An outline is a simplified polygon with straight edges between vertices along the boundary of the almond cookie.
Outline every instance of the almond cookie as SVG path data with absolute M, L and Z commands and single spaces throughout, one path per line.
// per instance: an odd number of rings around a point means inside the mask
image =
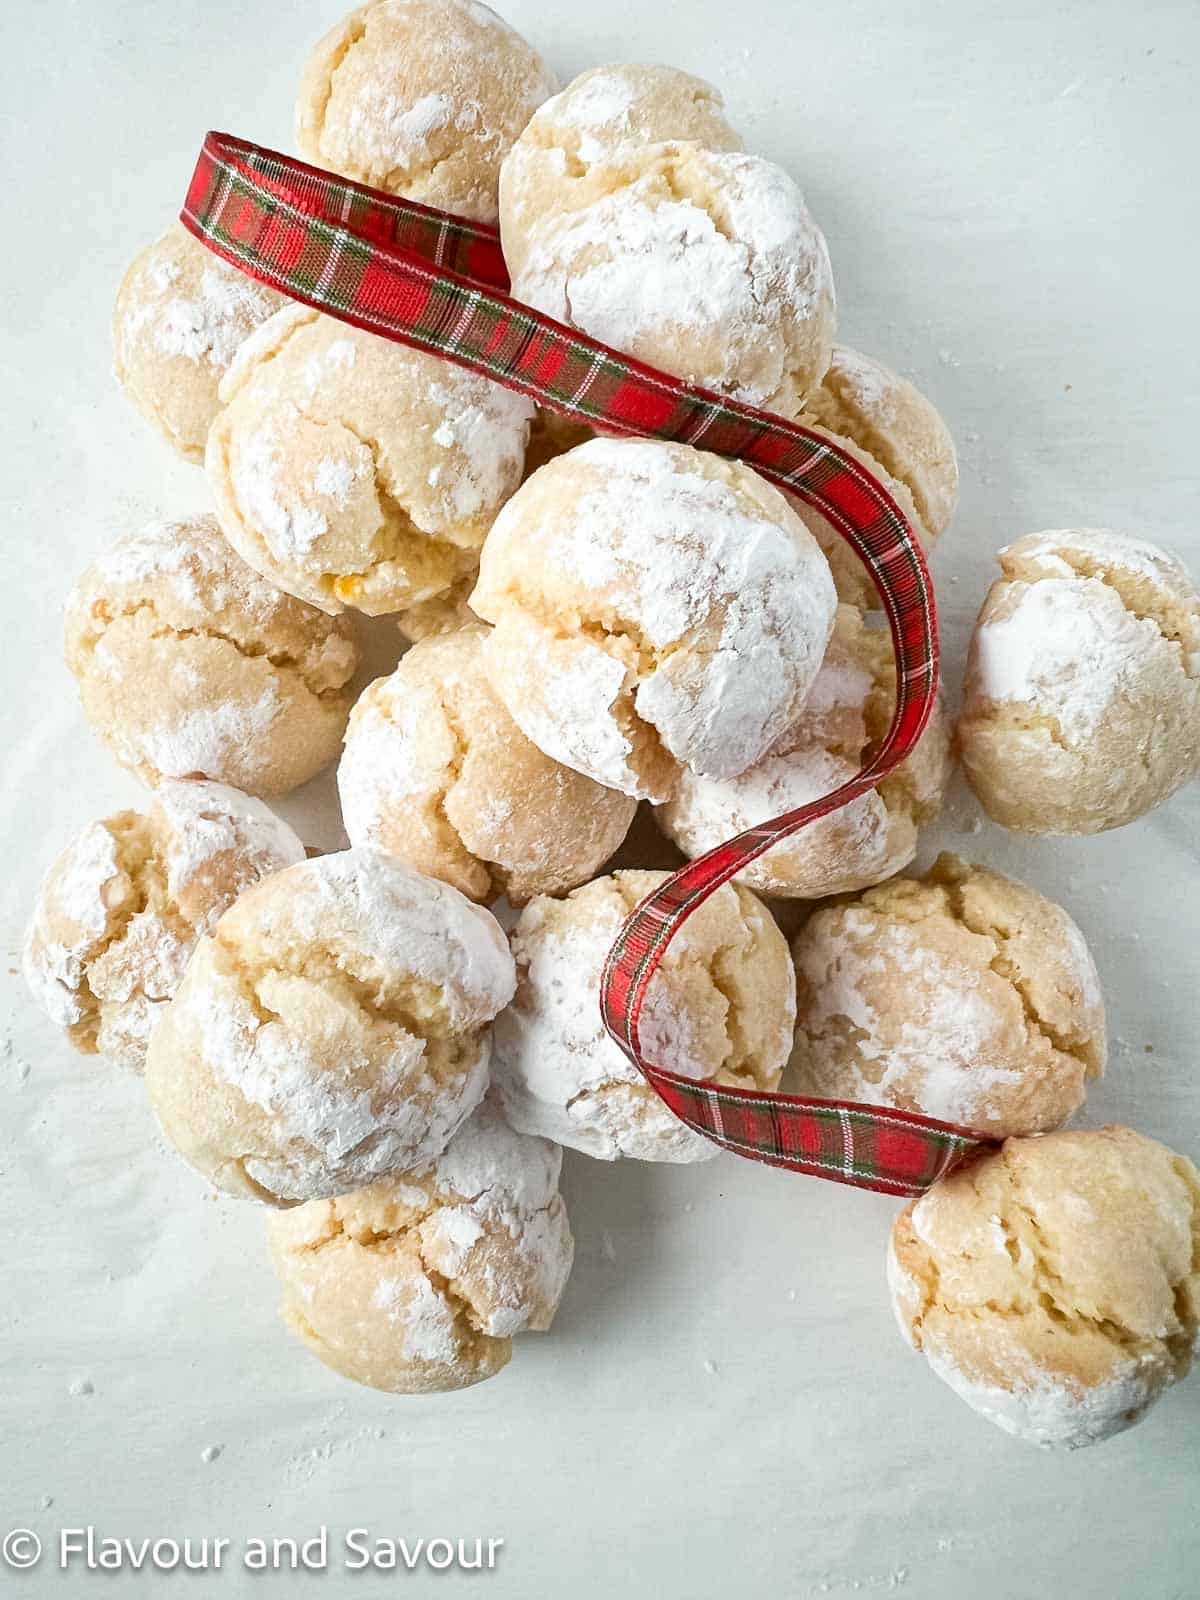
M 526 736 L 551 757 L 607 786 L 641 798 L 665 800 L 682 768 L 723 779 L 751 766 L 797 718 L 816 675 L 832 628 L 836 599 L 827 562 L 784 497 L 747 467 L 681 445 L 597 437 L 540 468 L 504 508 L 487 539 L 471 607 L 495 626 L 483 649 L 491 683 Z
M 377 188 L 481 222 L 496 222 L 500 164 L 536 108 L 558 88 L 553 74 L 529 44 L 488 7 L 473 0 L 371 0 L 345 16 L 316 45 L 306 65 L 296 102 L 295 133 L 298 149 L 311 162 Z
M 562 1150 L 547 1141 L 515 1133 L 488 1099 L 474 1112 L 434 1163 L 341 1196 L 271 1213 L 266 1220 L 272 1258 L 283 1292 L 282 1316 L 289 1329 L 325 1364 L 356 1382 L 400 1395 L 461 1389 L 497 1374 L 510 1360 L 514 1335 L 549 1329 L 572 1267 L 573 1241 L 558 1184 Z
M 959 477 L 955 448 L 949 429 L 933 404 L 911 383 L 872 358 L 844 346 L 835 346 L 826 375 L 806 400 L 804 421 L 851 453 L 885 487 L 909 521 L 923 549 L 928 553 L 951 521 L 958 503 Z M 879 608 L 879 595 L 861 562 L 843 538 L 820 513 L 797 501 L 798 512 L 828 557 L 840 598 L 863 607 Z
M 391 676 L 372 683 L 352 712 L 338 777 L 345 827 L 352 845 L 377 845 L 480 902 L 504 895 L 516 906 L 537 894 L 559 894 L 590 879 L 622 844 L 638 802 L 553 761 L 524 737 L 487 681 L 481 658 L 485 629 L 477 627 L 425 640 L 409 651 Z
M 347 627 L 273 587 L 242 561 L 210 517 L 155 523 L 116 541 L 82 576 L 65 604 L 66 661 L 77 680 L 86 719 L 118 761 L 151 787 L 168 778 L 209 778 L 257 795 L 280 795 L 307 781 L 336 755 L 351 704 L 350 684 L 359 656 Z
M 826 244 L 795 183 L 781 168 L 752 155 L 707 150 L 694 143 L 665 143 L 631 149 L 601 197 L 578 209 L 559 212 L 552 197 L 539 217 L 534 195 L 527 197 L 528 244 L 510 267 L 515 297 L 635 358 L 716 393 L 795 418 L 829 365 L 836 319 L 833 277 Z
M 743 141 L 727 121 L 720 91 L 700 78 L 666 65 L 614 64 L 585 71 L 534 113 L 502 165 L 500 179 L 500 223 L 505 257 L 511 274 L 520 274 L 537 235 L 567 213 L 585 208 L 624 183 L 630 165 L 640 160 L 648 146 L 684 141 L 710 151 L 737 152 Z
M 191 950 L 247 885 L 306 858 L 303 845 L 291 829 L 256 799 L 219 784 L 163 782 L 146 813 L 127 810 L 88 825 L 57 858 L 45 876 L 24 946 L 24 973 L 34 997 L 81 1053 L 100 1053 L 136 1071 L 142 1071 L 151 1030 L 180 983 Z
M 286 302 L 283 296 L 225 263 L 176 222 L 134 259 L 121 282 L 114 308 L 112 325 L 115 377 L 138 410 L 182 456 L 202 463 L 208 430 L 219 409 L 218 386 L 244 339 Z
M 168 1139 L 193 1166 L 226 1192 L 275 1204 L 331 1197 L 434 1160 L 486 1090 L 489 1053 L 488 1025 L 514 992 L 514 967 L 502 931 L 490 913 L 380 851 L 354 850 L 302 862 L 246 891 L 197 945 L 181 986 L 155 1030 L 145 1070 L 152 1103 Z
M 741 832 L 821 798 L 855 776 L 885 735 L 894 707 L 895 669 L 890 633 L 867 626 L 858 609 L 841 605 L 826 656 L 798 720 L 744 773 L 721 781 L 682 771 L 671 798 L 654 812 L 661 828 L 688 857 L 696 858 Z M 937 819 L 950 773 L 950 738 L 940 693 L 929 722 L 914 751 L 875 789 L 778 844 L 737 873 L 737 879 L 769 897 L 814 898 L 861 889 L 899 872 L 915 856 L 919 829 Z
M 943 854 L 923 878 L 896 878 L 850 901 L 814 912 L 793 943 L 798 979 L 798 1022 L 793 1060 L 799 1093 L 894 1106 L 980 1130 L 996 1138 L 1055 1129 L 1081 1105 L 1087 1081 L 1102 1074 L 1107 1056 L 1104 1004 L 1095 966 L 1078 927 L 1063 909 L 1024 885 Z
M 990 817 L 1008 828 L 1036 834 L 1087 834 L 1121 826 L 1159 805 L 1200 773 L 1200 593 L 1177 559 L 1147 541 L 1104 530 L 1064 530 L 1029 535 L 998 553 L 1004 576 L 993 584 L 981 610 L 971 643 L 958 741 L 967 778 Z
M 373 615 L 395 612 L 443 594 L 475 568 L 483 539 L 498 509 L 520 482 L 533 405 L 527 398 L 440 358 L 362 331 L 296 304 L 271 318 L 242 348 L 219 390 L 224 408 L 210 430 L 205 463 L 223 531 L 247 562 L 282 589 L 332 614 L 349 606 Z
M 892 1231 L 887 1274 L 901 1334 L 972 1409 L 1011 1434 L 1047 1447 L 1076 1448 L 1094 1444 L 1135 1424 L 1166 1389 L 1187 1375 L 1200 1334 L 1200 1175 L 1189 1160 L 1125 1127 L 1010 1139 L 944 1178 L 899 1216 Z
M 582 887 L 562 901 L 539 896 L 525 908 L 511 938 L 518 971 L 517 998 L 496 1024 L 494 1075 L 504 1109 L 512 1125 L 604 1159 L 626 1156 L 652 1161 L 691 1162 L 714 1156 L 719 1148 L 677 1119 L 605 1031 L 599 1010 L 600 980 L 608 951 L 634 905 L 668 876 L 665 872 L 621 871 Z M 777 1088 L 791 1042 L 795 989 L 786 943 L 767 909 L 744 887 L 726 884 L 702 904 L 675 937 L 650 985 L 640 1019 L 640 1038 L 648 1060 L 688 1078 L 762 1090 Z

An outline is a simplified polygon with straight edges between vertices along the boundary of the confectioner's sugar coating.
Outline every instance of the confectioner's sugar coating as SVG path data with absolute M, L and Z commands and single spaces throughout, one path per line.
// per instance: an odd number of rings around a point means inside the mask
M 188 1160 L 222 1189 L 276 1203 L 329 1197 L 433 1160 L 484 1094 L 488 1070 L 487 1025 L 514 991 L 513 963 L 502 932 L 490 913 L 380 851 L 353 850 L 304 862 L 244 894 L 197 947 L 180 990 L 155 1033 L 146 1069 L 152 1102 L 168 1137 Z
M 982 607 L 972 640 L 958 738 L 966 774 L 989 814 L 1006 826 L 1031 833 L 1090 833 L 1125 824 L 1161 803 L 1200 772 L 1200 594 L 1179 561 L 1147 541 L 1105 530 L 1056 530 L 1024 537 L 998 554 L 1004 576 L 994 583 Z
M 827 372 L 806 400 L 804 421 L 851 453 L 882 483 L 911 524 L 923 549 L 928 553 L 950 522 L 958 503 L 959 477 L 955 447 L 948 428 L 933 404 L 911 383 L 871 357 L 843 346 L 835 346 Z M 862 564 L 839 533 L 819 512 L 797 501 L 798 512 L 828 557 L 840 597 L 862 607 L 879 608 L 880 598 Z
M 411 642 L 478 624 L 479 619 L 470 606 L 469 599 L 479 577 L 477 560 L 467 575 L 459 579 L 444 593 L 406 608 L 397 615 L 397 623 L 403 636 Z M 594 436 L 594 430 L 587 425 L 539 407 L 532 420 L 524 464 L 524 477 L 528 477 L 542 465 Z
M 500 179 L 500 224 L 506 261 L 513 276 L 521 272 L 535 242 L 557 219 L 587 206 L 627 183 L 629 166 L 642 158 L 648 146 L 685 142 L 713 151 L 741 151 L 743 142 L 725 118 L 722 97 L 716 88 L 695 76 L 664 65 L 614 64 L 585 71 L 535 112 L 504 162 Z
M 821 668 L 797 721 L 746 772 L 719 781 L 683 770 L 668 801 L 654 812 L 665 833 L 692 859 L 741 832 L 823 797 L 855 776 L 885 733 L 894 707 L 894 662 L 889 633 L 869 626 L 854 607 L 841 605 Z M 775 846 L 739 872 L 738 879 L 758 892 L 788 898 L 817 898 L 864 888 L 900 871 L 915 855 L 919 828 L 937 819 L 950 772 L 950 735 L 940 695 L 917 748 L 879 787 Z
M 112 328 L 116 377 L 136 407 L 181 454 L 191 461 L 202 462 L 209 427 L 219 408 L 218 385 L 243 340 L 285 303 L 284 297 L 222 261 L 176 222 L 134 259 L 123 278 L 114 307 Z
M 1200 1333 L 1200 1177 L 1189 1160 L 1123 1127 L 1011 1139 L 945 1178 L 901 1214 L 893 1229 L 887 1269 L 893 1304 L 902 1335 L 926 1356 L 933 1370 L 977 1411 L 1010 1433 L 1045 1446 L 1075 1448 L 1098 1442 L 1136 1423 L 1163 1391 L 1188 1373 Z
M 846 903 L 816 911 L 793 943 L 798 976 L 798 1021 L 793 1063 L 800 1093 L 900 1107 L 1002 1137 L 1056 1128 L 1083 1103 L 1086 1080 L 1102 1074 L 1106 1057 L 1105 1015 L 1098 975 L 1083 937 L 1065 910 L 1021 884 L 944 854 L 922 879 L 896 878 Z
M 523 735 L 488 682 L 482 663 L 483 628 L 479 626 L 425 640 L 407 653 L 393 674 L 372 684 L 353 710 L 338 776 L 345 826 L 352 845 L 377 845 L 480 902 L 504 895 L 516 906 L 541 893 L 561 893 L 591 878 L 619 847 L 636 811 L 636 801 L 551 760 Z
M 746 467 L 681 445 L 597 438 L 544 465 L 524 484 L 497 519 L 485 546 L 472 608 L 495 626 L 483 649 L 492 684 L 527 737 L 553 758 L 625 794 L 665 799 L 681 767 L 719 778 L 745 770 L 795 721 L 816 676 L 832 626 L 836 598 L 826 561 L 783 497 Z
M 345 624 L 293 599 L 264 580 L 235 553 L 210 516 L 151 524 L 111 544 L 82 576 L 65 603 L 66 660 L 77 680 L 87 720 L 118 761 L 151 787 L 168 778 L 209 778 L 261 796 L 284 793 L 309 779 L 336 754 L 350 706 L 349 684 L 357 665 L 357 650 Z
M 296 103 L 296 143 L 306 159 L 356 180 L 474 220 L 496 222 L 500 164 L 532 114 L 557 88 L 555 77 L 533 49 L 491 9 L 473 0 L 373 0 L 348 14 L 319 41 L 306 64 Z
M 787 416 L 797 416 L 828 366 L 836 321 L 833 277 L 825 242 L 791 177 L 766 160 L 734 152 L 710 152 L 695 144 L 660 144 L 630 154 L 620 183 L 586 206 L 561 214 L 553 211 L 530 223 L 531 244 L 513 273 L 513 292 L 519 299 L 615 348 L 688 381 Z
M 245 343 L 220 388 L 224 408 L 210 432 L 205 463 L 224 532 L 249 564 L 288 592 L 332 614 L 351 606 L 373 615 L 396 611 L 443 594 L 471 571 L 495 513 L 520 481 L 534 405 L 522 396 L 456 365 L 294 305 L 280 312 Z
M 100 1052 L 137 1071 L 142 1069 L 151 1030 L 182 978 L 191 949 L 247 885 L 304 859 L 304 847 L 291 829 L 258 800 L 218 784 L 164 782 L 146 814 L 128 810 L 88 825 L 61 853 L 46 873 L 24 944 L 23 965 L 29 987 L 44 1010 L 82 1052 Z
M 594 881 L 560 901 L 541 896 L 524 909 L 512 937 L 518 972 L 517 997 L 496 1023 L 493 1073 L 505 1111 L 514 1126 L 605 1159 L 627 1156 L 648 1160 L 688 1162 L 712 1157 L 718 1148 L 676 1119 L 605 1031 L 599 1011 L 600 979 L 608 949 L 636 903 L 667 877 L 663 872 L 623 871 Z M 688 1077 L 759 1089 L 775 1089 L 787 1057 L 795 1013 L 794 980 L 785 942 L 766 908 L 743 886 L 722 886 L 693 914 L 671 944 L 647 994 L 640 1022 L 641 1043 L 648 1060 Z
M 267 1226 L 272 1255 L 283 1291 L 283 1316 L 290 1329 L 325 1363 L 356 1381 L 395 1393 L 425 1393 L 461 1388 L 493 1375 L 509 1361 L 514 1334 L 548 1330 L 570 1273 L 574 1246 L 558 1183 L 562 1152 L 554 1144 L 512 1131 L 490 1099 L 484 1101 L 431 1166 L 375 1182 L 363 1190 L 268 1215 Z

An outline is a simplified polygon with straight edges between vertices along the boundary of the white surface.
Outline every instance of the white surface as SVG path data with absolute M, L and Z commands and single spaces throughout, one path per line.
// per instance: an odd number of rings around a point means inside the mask
M 1134 1432 L 1075 1458 L 1050 1457 L 1001 1435 L 968 1412 L 897 1339 L 885 1299 L 882 1250 L 892 1202 L 727 1159 L 689 1171 L 566 1160 L 579 1263 L 554 1333 L 522 1341 L 508 1371 L 482 1388 L 442 1399 L 392 1400 L 341 1383 L 282 1334 L 253 1210 L 211 1200 L 156 1139 L 138 1083 L 69 1050 L 31 1008 L 12 968 L 38 873 L 74 828 L 139 797 L 85 730 L 60 654 L 58 604 L 74 573 L 116 529 L 207 504 L 203 474 L 174 461 L 116 393 L 109 376 L 108 309 L 123 264 L 176 208 L 206 126 L 287 142 L 292 84 L 305 48 L 336 15 L 329 1 L 45 0 L 5 10 L 0 24 L 6 185 L 4 449 L 4 984 L 0 1073 L 0 1528 L 90 1523 L 111 1534 L 309 1534 L 319 1527 L 506 1539 L 497 1572 L 485 1577 L 350 1578 L 331 1571 L 319 1591 L 446 1593 L 473 1583 L 494 1596 L 804 1596 L 898 1588 L 921 1597 L 1182 1596 L 1196 1593 L 1199 1378 L 1175 1392 Z M 504 8 L 566 74 L 619 57 L 668 60 L 718 80 L 751 144 L 795 172 L 831 242 L 845 338 L 907 371 L 939 401 L 958 436 L 964 503 L 937 562 L 950 684 L 997 545 L 1025 530 L 1082 523 L 1121 525 L 1174 546 L 1200 566 L 1195 492 L 1198 196 L 1186 155 L 1200 146 L 1200 11 L 1192 1 L 844 0 L 838 5 L 512 3 Z M 1198 791 L 1146 820 L 1092 841 L 1026 843 L 984 826 L 961 796 L 936 841 L 1015 871 L 1070 906 L 1093 942 L 1106 983 L 1116 1048 L 1085 1120 L 1123 1120 L 1200 1156 L 1196 984 Z M 251 1579 L 237 1571 L 178 1582 L 189 1595 L 310 1592 L 317 1579 Z M 336 840 L 328 784 L 285 809 L 317 844 Z M 59 1594 L 71 1584 L 45 1568 L 27 1579 L 0 1573 L 0 1594 Z M 162 1592 L 154 1576 L 107 1579 L 106 1595 Z

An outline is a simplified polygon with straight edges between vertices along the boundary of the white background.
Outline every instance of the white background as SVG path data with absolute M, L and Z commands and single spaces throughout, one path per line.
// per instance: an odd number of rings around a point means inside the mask
M 322 1522 L 399 1534 L 504 1537 L 499 1571 L 486 1578 L 326 1578 L 320 1593 L 481 1589 L 494 1597 L 800 1595 L 897 1590 L 924 1597 L 1195 1596 L 1200 1555 L 1197 1438 L 1200 1378 L 1174 1392 L 1132 1433 L 1073 1458 L 1039 1454 L 974 1418 L 897 1339 L 886 1302 L 881 1254 L 893 1202 L 734 1160 L 680 1171 L 567 1157 L 564 1184 L 578 1241 L 578 1264 L 553 1334 L 524 1340 L 498 1380 L 456 1396 L 396 1400 L 344 1384 L 284 1336 L 253 1210 L 211 1199 L 156 1138 L 138 1081 L 70 1051 L 29 1006 L 16 971 L 20 932 L 42 867 L 79 825 L 140 798 L 86 730 L 60 656 L 60 598 L 103 541 L 146 518 L 208 505 L 202 472 L 173 460 L 112 386 L 107 318 L 122 266 L 178 207 L 203 130 L 212 125 L 287 146 L 292 89 L 307 47 L 336 16 L 336 0 L 42 0 L 4 7 L 0 46 L 7 222 L 3 274 L 3 831 L 0 1101 L 0 1527 L 94 1523 L 107 1534 L 311 1534 Z M 831 242 L 845 339 L 911 374 L 942 406 L 961 446 L 963 505 L 936 561 L 951 691 L 996 547 L 1026 530 L 1074 524 L 1129 527 L 1197 559 L 1197 292 L 1200 10 L 1192 0 L 1006 0 L 547 4 L 511 2 L 506 11 L 564 75 L 613 59 L 668 60 L 719 82 L 750 146 L 793 171 Z M 1124 1120 L 1199 1157 L 1197 790 L 1136 825 L 1090 841 L 1024 842 L 983 826 L 961 792 L 922 857 L 945 844 L 1024 877 L 1071 908 L 1095 946 L 1109 998 L 1114 1059 L 1085 1120 Z M 175 1582 L 189 1595 L 308 1592 L 318 1581 L 226 1575 Z M 285 808 L 317 844 L 338 842 L 327 782 Z M 0 1594 L 57 1594 L 72 1582 L 48 1571 L 0 1581 Z M 107 1595 L 164 1592 L 161 1581 L 90 1578 Z

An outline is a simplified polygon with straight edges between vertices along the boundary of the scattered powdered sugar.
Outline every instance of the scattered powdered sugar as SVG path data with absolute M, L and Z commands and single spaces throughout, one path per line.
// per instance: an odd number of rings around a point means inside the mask
M 362 463 L 355 465 L 341 458 L 329 457 L 318 463 L 312 476 L 312 492 L 332 499 L 340 510 L 346 508 L 353 485 L 364 475 Z

